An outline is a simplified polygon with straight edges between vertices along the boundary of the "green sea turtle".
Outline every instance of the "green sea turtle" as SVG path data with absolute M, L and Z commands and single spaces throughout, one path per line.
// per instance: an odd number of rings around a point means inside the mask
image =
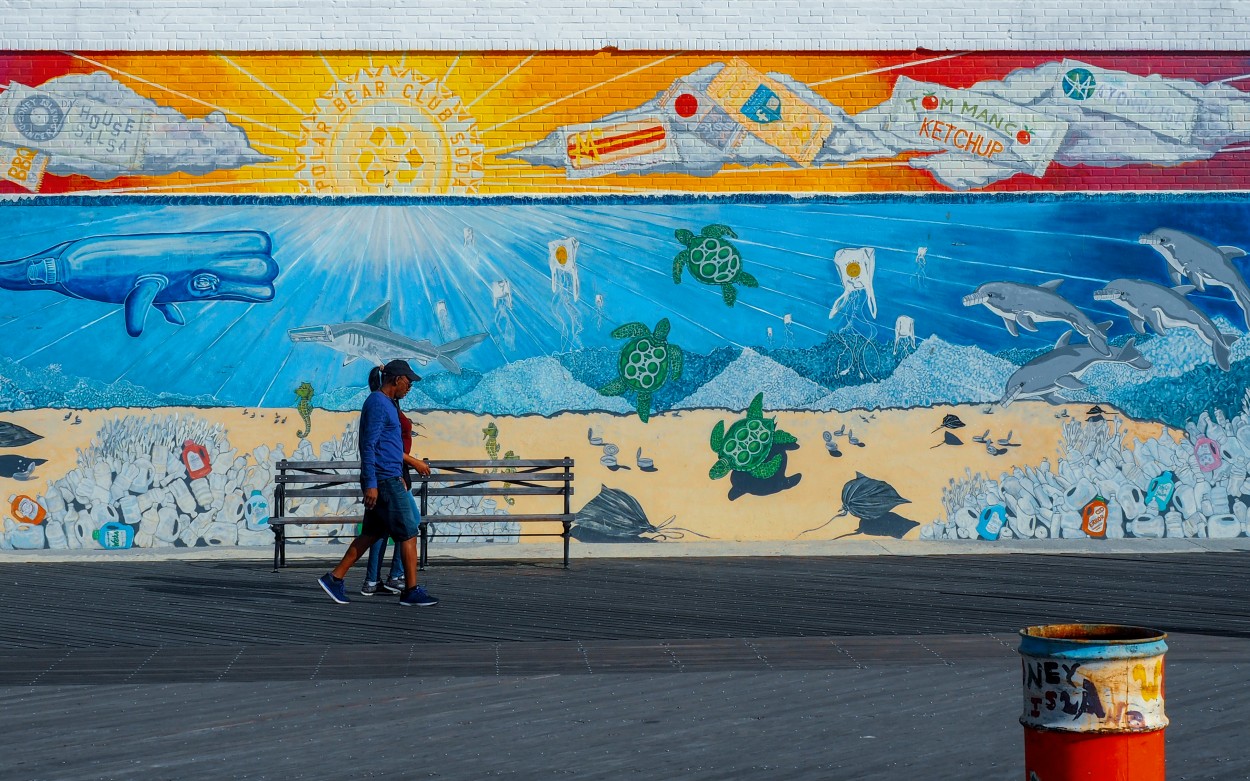
M 774 476 L 782 463 L 782 454 L 768 458 L 774 444 L 786 444 L 798 442 L 794 436 L 776 427 L 776 418 L 763 418 L 763 394 L 759 393 L 753 399 L 747 411 L 746 417 L 735 422 L 726 431 L 724 421 L 718 421 L 711 434 L 710 445 L 719 458 L 709 471 L 710 478 L 719 479 L 734 471 L 746 472 L 759 479 L 766 479 Z
M 674 235 L 685 248 L 674 258 L 673 277 L 675 283 L 680 284 L 682 276 L 683 266 L 687 266 L 695 279 L 705 284 L 720 286 L 725 304 L 732 307 L 736 301 L 737 293 L 735 283 L 751 288 L 758 288 L 758 281 L 742 268 L 742 258 L 738 249 L 723 237 L 738 238 L 732 229 L 724 225 L 712 224 L 704 227 L 698 236 L 685 229 L 677 229 Z
M 636 406 L 640 419 L 644 422 L 649 420 L 652 396 L 669 378 L 680 379 L 683 366 L 683 355 L 680 347 L 666 341 L 671 327 L 666 317 L 658 322 L 653 332 L 642 323 L 636 322 L 623 324 L 610 333 L 613 338 L 625 338 L 630 340 L 621 348 L 619 360 L 619 376 L 597 391 L 602 395 L 611 396 L 623 395 L 631 389 L 637 393 Z

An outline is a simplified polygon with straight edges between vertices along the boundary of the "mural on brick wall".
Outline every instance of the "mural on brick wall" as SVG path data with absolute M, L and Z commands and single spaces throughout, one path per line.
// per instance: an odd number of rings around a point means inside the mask
M 65 53 L 0 55 L 5 87 L 0 98 L 0 190 L 11 192 L 224 192 L 356 195 L 805 191 L 825 192 L 1116 189 L 1238 189 L 1250 146 L 1250 107 L 1245 59 L 1238 55 L 1169 55 L 924 53 L 745 55 L 599 52 L 580 54 Z
M 0 349 L 0 490 L 8 499 L 0 545 L 13 548 L 266 544 L 275 464 L 280 458 L 350 460 L 369 367 L 399 356 L 425 375 L 403 402 L 417 422 L 416 451 L 428 457 L 510 459 L 573 456 L 578 465 L 575 538 L 585 541 L 757 540 L 762 539 L 1238 536 L 1245 533 L 1250 495 L 1250 369 L 1244 260 L 1250 202 L 1238 196 L 1126 196 L 866 198 L 576 199 L 560 202 L 373 202 L 56 199 L 8 202 Z M 525 513 L 527 501 L 485 497 L 436 508 L 440 515 Z M 349 500 L 330 498 L 297 511 L 351 514 Z M 441 529 L 448 538 L 472 541 L 469 523 Z
M 408 396 L 420 456 L 512 460 L 570 455 L 578 460 L 575 537 L 582 541 L 1037 538 L 1235 536 L 1247 533 L 1250 451 L 1246 208 L 1250 123 L 1244 58 L 1236 55 L 980 54 L 595 54 L 46 53 L 0 55 L 0 187 L 6 244 L 0 280 L 0 498 L 8 497 L 0 548 L 266 544 L 279 459 L 351 459 L 369 367 L 393 358 L 409 359 L 425 377 Z M 532 511 L 525 497 L 446 500 L 438 515 L 508 515 Z M 330 497 L 295 512 L 351 515 L 358 505 Z M 467 522 L 438 530 L 448 540 L 480 541 L 485 528 Z

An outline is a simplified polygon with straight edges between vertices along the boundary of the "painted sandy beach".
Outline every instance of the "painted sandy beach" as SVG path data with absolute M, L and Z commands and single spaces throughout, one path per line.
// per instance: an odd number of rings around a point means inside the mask
M 1060 458 L 1063 423 L 1086 418 L 1087 405 L 1061 407 L 1025 402 L 1005 408 L 972 405 L 889 411 L 836 413 L 784 412 L 764 414 L 797 439 L 776 476 L 766 481 L 741 481 L 736 474 L 715 481 L 707 474 L 718 458 L 709 445 L 709 434 L 718 421 L 730 424 L 744 415 L 706 409 L 661 414 L 645 425 L 635 416 L 565 413 L 552 418 L 489 416 L 451 412 L 412 413 L 420 425 L 414 451 L 425 458 L 486 458 L 484 426 L 494 421 L 500 451 L 531 458 L 572 456 L 577 462 L 573 510 L 580 509 L 605 487 L 623 491 L 638 501 L 652 526 L 689 531 L 646 535 L 668 539 L 743 541 L 821 540 L 856 533 L 862 521 L 848 514 L 810 533 L 839 512 L 842 487 L 858 473 L 889 484 L 905 502 L 893 510 L 897 518 L 886 535 L 917 539 L 920 525 L 944 518 L 942 488 L 979 473 L 988 479 Z M 47 459 L 28 481 L 0 476 L 2 496 L 28 496 L 48 506 L 49 484 L 80 468 L 79 456 L 99 443 L 101 427 L 131 418 L 130 424 L 168 425 L 175 420 L 219 432 L 218 441 L 228 445 L 229 464 L 256 470 L 258 456 L 280 452 L 292 457 L 299 449 L 303 421 L 293 409 L 165 408 L 157 410 L 42 410 L 7 413 L 5 419 L 43 437 L 19 450 L 26 457 Z M 322 443 L 339 442 L 358 415 L 314 410 L 308 447 L 320 454 Z M 1121 418 L 1088 426 L 1119 426 L 1125 444 L 1176 433 L 1160 425 Z M 522 498 L 507 512 L 552 511 L 553 507 Z M 265 544 L 268 532 L 241 533 L 237 544 Z M 120 519 L 116 511 L 91 515 L 97 522 Z M 611 469 L 602 459 L 615 445 L 616 467 Z M 952 415 L 965 425 L 951 429 L 940 425 Z M 223 510 L 213 522 L 239 522 Z M 996 455 L 978 440 L 986 430 Z M 836 446 L 838 457 L 826 446 L 825 431 Z M 181 544 L 198 544 L 185 536 Z

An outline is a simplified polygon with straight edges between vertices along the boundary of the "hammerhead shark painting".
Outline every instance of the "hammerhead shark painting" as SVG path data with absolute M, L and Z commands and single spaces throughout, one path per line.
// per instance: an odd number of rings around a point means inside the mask
M 0 262 L 0 288 L 15 291 L 51 290 L 68 297 L 123 305 L 128 335 L 141 336 L 149 309 L 156 308 L 171 324 L 186 324 L 178 303 L 217 301 L 269 302 L 275 297 L 274 281 L 280 269 L 271 256 L 270 235 L 260 231 L 225 231 L 92 236 L 65 242 L 20 259 Z
M 454 357 L 488 338 L 484 332 L 438 345 L 426 339 L 415 340 L 390 330 L 390 302 L 386 301 L 362 321 L 299 327 L 288 331 L 290 341 L 320 343 L 346 355 L 342 365 L 347 365 L 358 359 L 365 359 L 377 366 L 394 359 L 414 360 L 423 365 L 435 360 L 452 374 L 460 374 L 462 370 Z

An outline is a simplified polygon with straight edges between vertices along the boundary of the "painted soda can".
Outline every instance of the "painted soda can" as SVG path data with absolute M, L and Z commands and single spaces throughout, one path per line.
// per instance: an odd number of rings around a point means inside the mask
M 1105 538 L 1107 533 L 1108 511 L 1107 500 L 1098 495 L 1084 506 L 1081 516 L 1082 520 L 1081 529 L 1088 536 L 1094 538 Z
M 1168 724 L 1164 701 L 1164 661 L 1166 633 L 1142 627 L 1092 624 L 1066 624 L 1029 627 L 1020 631 L 1023 693 L 1023 712 L 1020 718 L 1025 734 L 1025 778 L 1058 781 L 1081 779 L 1112 779 L 1128 781 L 1165 781 L 1164 731 Z

